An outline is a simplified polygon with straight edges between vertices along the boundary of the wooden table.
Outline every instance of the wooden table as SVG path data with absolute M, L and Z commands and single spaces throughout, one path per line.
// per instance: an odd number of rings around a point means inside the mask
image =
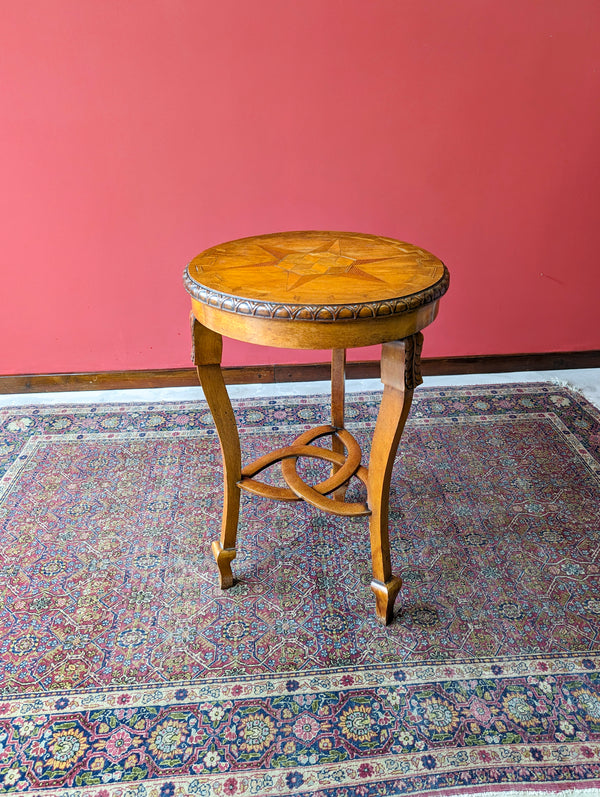
M 391 621 L 394 603 L 402 582 L 392 574 L 388 528 L 389 482 L 398 445 L 408 415 L 415 387 L 422 382 L 420 374 L 421 332 L 437 316 L 439 300 L 448 288 L 449 274 L 443 263 L 431 254 L 415 246 L 392 239 L 357 233 L 307 231 L 271 234 L 232 241 L 204 251 L 192 260 L 184 274 L 184 284 L 192 299 L 193 358 L 220 439 L 224 472 L 224 506 L 220 539 L 211 544 L 223 590 L 233 585 L 231 563 L 236 555 L 236 539 L 241 489 L 271 499 L 286 501 L 303 500 L 327 512 L 343 516 L 369 516 L 373 575 L 371 587 L 375 595 L 377 616 L 385 625 Z M 234 416 L 221 371 L 222 335 L 263 345 L 303 349 L 332 349 L 332 383 L 331 424 L 303 433 L 288 446 L 275 451 L 242 468 L 239 437 Z M 384 390 L 373 437 L 368 468 L 362 464 L 360 446 L 344 425 L 344 377 L 346 348 L 382 343 L 381 374 Z M 298 457 L 318 458 L 332 463 L 331 476 L 317 485 L 307 485 L 296 472 Z M 367 487 L 367 503 L 345 502 L 346 485 L 355 476 Z M 265 468 L 279 462 L 287 487 L 270 486 L 256 478 Z M 326 435 L 332 438 L 331 450 L 310 444 Z

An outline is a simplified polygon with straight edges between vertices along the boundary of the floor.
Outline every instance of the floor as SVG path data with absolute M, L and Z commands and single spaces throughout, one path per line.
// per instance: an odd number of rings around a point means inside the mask
M 88 403 L 92 404 L 107 403 L 181 401 L 203 399 L 201 387 L 180 387 L 175 388 L 63 392 L 0 395 L 0 407 L 25 405 Z M 600 409 L 600 369 L 574 369 L 557 371 L 536 371 L 458 376 L 425 377 L 424 386 L 476 385 L 505 383 L 550 381 L 567 385 L 582 393 Z M 292 395 L 312 395 L 321 393 L 328 394 L 330 389 L 329 382 L 319 382 L 237 385 L 228 387 L 231 398 Z M 346 384 L 347 393 L 382 389 L 378 379 L 364 380 L 348 380 Z

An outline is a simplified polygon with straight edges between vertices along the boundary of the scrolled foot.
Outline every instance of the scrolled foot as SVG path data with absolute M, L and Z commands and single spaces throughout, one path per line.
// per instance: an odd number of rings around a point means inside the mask
M 231 562 L 236 556 L 236 549 L 223 549 L 219 540 L 217 540 L 212 543 L 211 549 L 219 570 L 219 584 L 221 589 L 227 589 L 233 586 L 234 580 L 231 568 Z
M 370 585 L 376 597 L 376 615 L 378 620 L 384 625 L 389 625 L 393 616 L 393 610 L 395 601 L 402 584 L 401 578 L 392 576 L 386 583 L 373 579 Z

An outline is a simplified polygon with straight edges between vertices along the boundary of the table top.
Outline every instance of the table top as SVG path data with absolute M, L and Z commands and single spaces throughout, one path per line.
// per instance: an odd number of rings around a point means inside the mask
M 350 232 L 301 231 L 277 233 L 235 240 L 207 249 L 192 260 L 185 271 L 184 280 L 187 291 L 196 301 L 221 311 L 258 318 L 322 322 L 334 322 L 353 319 L 386 317 L 408 313 L 436 301 L 448 289 L 449 275 L 444 264 L 432 254 L 416 246 L 389 238 Z

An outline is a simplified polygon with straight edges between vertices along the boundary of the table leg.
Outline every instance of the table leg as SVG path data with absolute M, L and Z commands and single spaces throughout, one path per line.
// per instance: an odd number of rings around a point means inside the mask
M 331 378 L 331 425 L 342 430 L 344 425 L 345 383 L 345 375 L 346 353 L 345 349 L 332 349 Z M 332 437 L 332 451 L 345 455 L 345 448 L 343 442 L 335 433 Z M 333 496 L 338 500 L 344 500 L 347 487 L 346 483 L 333 492 Z M 332 468 L 332 474 L 337 472 L 341 466 L 335 465 Z
M 192 314 L 191 319 L 193 346 L 193 358 L 202 388 L 216 427 L 221 447 L 224 477 L 224 500 L 221 533 L 220 538 L 212 543 L 212 551 L 218 567 L 220 587 L 224 589 L 231 587 L 234 581 L 230 563 L 236 556 L 235 547 L 239 514 L 240 494 L 238 483 L 241 478 L 241 455 L 239 437 L 235 418 L 230 400 L 225 385 L 220 365 L 222 354 L 222 336 L 201 325 Z
M 371 510 L 370 529 L 373 575 L 371 586 L 376 598 L 376 615 L 385 626 L 391 622 L 395 600 L 402 583 L 401 579 L 393 575 L 391 567 L 388 524 L 389 494 L 391 476 L 398 444 L 408 416 L 415 387 L 422 382 L 420 371 L 420 354 L 424 337 L 420 332 L 406 339 L 382 344 L 381 379 L 384 385 L 384 390 L 372 442 L 368 475 L 368 505 Z

